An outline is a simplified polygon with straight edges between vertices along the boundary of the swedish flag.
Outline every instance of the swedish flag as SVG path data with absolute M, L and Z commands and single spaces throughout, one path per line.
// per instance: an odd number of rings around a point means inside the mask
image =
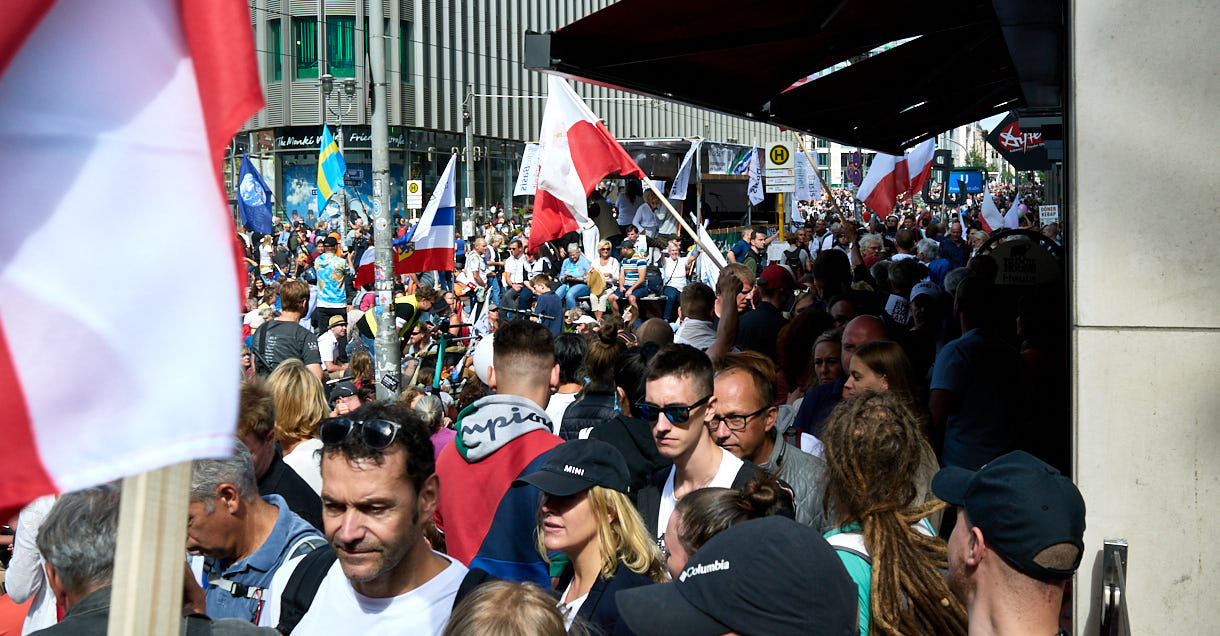
M 321 217 L 328 201 L 333 194 L 345 187 L 343 178 L 346 170 L 346 165 L 339 149 L 338 144 L 332 135 L 327 126 L 323 126 L 323 131 L 320 143 L 320 149 L 317 176 L 318 202 L 317 214 Z

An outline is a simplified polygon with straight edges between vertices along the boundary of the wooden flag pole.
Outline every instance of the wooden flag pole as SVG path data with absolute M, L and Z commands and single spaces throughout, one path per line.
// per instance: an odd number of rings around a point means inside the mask
M 792 131 L 803 153 L 809 162 L 812 169 L 823 189 L 829 197 L 837 215 L 843 219 L 847 219 L 843 213 L 836 198 L 821 176 L 816 163 L 811 156 L 801 136 L 796 131 Z
M 192 463 L 188 461 L 123 479 L 112 586 L 113 590 L 108 623 L 108 634 L 128 636 L 160 636 L 179 633 L 182 617 L 187 516 Z
M 667 199 L 650 179 L 644 177 L 643 181 L 654 194 L 658 197 L 660 201 L 677 220 L 681 228 L 691 235 L 695 243 L 703 250 L 709 252 L 718 252 L 713 246 L 709 247 L 700 240 L 698 233 L 693 230 L 687 223 L 683 217 L 677 212 Z

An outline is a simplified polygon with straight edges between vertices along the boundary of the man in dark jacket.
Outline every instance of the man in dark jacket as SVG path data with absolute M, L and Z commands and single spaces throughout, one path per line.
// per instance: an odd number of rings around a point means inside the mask
M 323 529 L 321 500 L 317 493 L 290 467 L 283 461 L 281 452 L 275 439 L 273 397 L 269 388 L 261 379 L 255 378 L 242 383 L 239 400 L 238 437 L 249 449 L 252 454 L 259 495 L 264 496 L 275 494 L 282 497 L 290 509 L 320 531 Z
M 659 454 L 674 463 L 671 468 L 655 473 L 637 497 L 637 507 L 649 531 L 663 543 L 677 500 L 695 490 L 707 487 L 741 488 L 750 479 L 763 473 L 758 467 L 717 446 L 708 429 L 714 418 L 714 368 L 707 355 L 691 345 L 666 345 L 653 357 L 648 366 L 645 400 L 635 408 L 650 425 Z M 790 500 L 787 516 L 792 516 Z

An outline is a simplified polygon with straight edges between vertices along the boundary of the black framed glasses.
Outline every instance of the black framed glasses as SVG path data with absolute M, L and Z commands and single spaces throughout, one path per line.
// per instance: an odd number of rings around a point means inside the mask
M 645 422 L 653 422 L 657 420 L 660 414 L 664 413 L 667 419 L 673 423 L 684 423 L 688 421 L 692 411 L 708 402 L 713 395 L 709 395 L 689 405 L 673 405 L 663 407 L 646 403 L 636 404 L 635 409 Z
M 744 429 L 749 420 L 767 411 L 772 406 L 768 405 L 756 411 L 746 415 L 720 416 L 714 416 L 711 425 L 712 431 L 722 423 L 728 427 L 731 431 L 739 431 Z
M 330 445 L 340 444 L 353 434 L 358 432 L 363 443 L 371 449 L 380 450 L 387 448 L 394 440 L 401 427 L 398 423 L 380 419 L 366 420 L 358 420 L 342 417 L 323 418 L 320 422 L 320 438 L 323 444 Z

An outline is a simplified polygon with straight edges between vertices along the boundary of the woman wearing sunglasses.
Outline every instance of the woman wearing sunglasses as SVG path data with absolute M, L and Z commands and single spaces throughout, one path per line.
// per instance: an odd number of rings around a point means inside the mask
M 515 482 L 514 487 L 529 485 L 537 487 L 543 494 L 539 510 L 538 547 L 543 556 L 561 551 L 569 560 L 560 576 L 556 589 L 559 593 L 558 605 L 569 628 L 577 617 L 607 634 L 630 633 L 620 620 L 614 597 L 619 590 L 666 581 L 665 566 L 639 515 L 625 494 L 628 489 L 628 469 L 622 456 L 613 446 L 598 440 L 576 439 L 555 447 L 539 470 Z

